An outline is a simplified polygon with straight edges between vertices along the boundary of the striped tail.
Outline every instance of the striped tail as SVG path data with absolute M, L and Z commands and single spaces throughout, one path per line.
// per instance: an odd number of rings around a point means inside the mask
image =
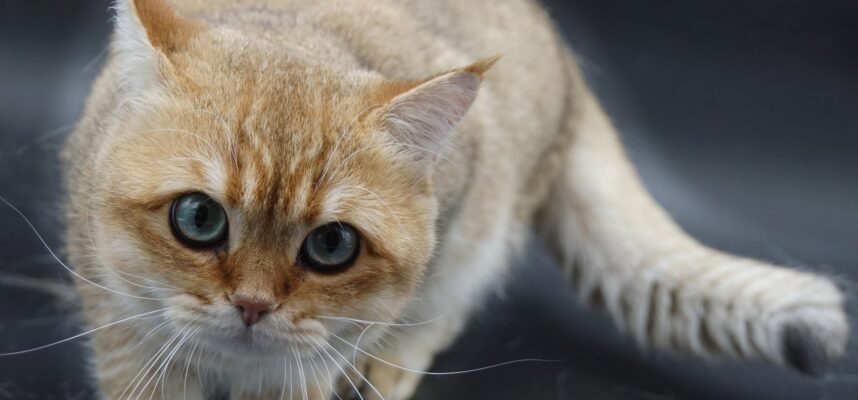
M 610 122 L 591 94 L 583 89 L 567 127 L 574 139 L 565 157 L 565 165 L 537 220 L 537 229 L 542 233 L 573 284 L 587 303 L 605 307 L 619 326 L 643 344 L 666 350 L 685 352 L 708 358 L 764 359 L 808 373 L 815 373 L 843 353 L 848 339 L 849 327 L 842 305 L 842 294 L 830 281 L 819 276 L 725 254 L 701 245 L 681 230 L 646 192 L 626 156 Z

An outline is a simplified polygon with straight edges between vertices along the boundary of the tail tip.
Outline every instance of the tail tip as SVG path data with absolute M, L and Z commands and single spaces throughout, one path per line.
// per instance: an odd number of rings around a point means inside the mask
M 791 367 L 804 374 L 812 376 L 819 376 L 826 372 L 836 360 L 837 356 L 830 353 L 821 339 L 806 324 L 792 324 L 786 326 L 782 332 L 782 349 L 785 361 Z

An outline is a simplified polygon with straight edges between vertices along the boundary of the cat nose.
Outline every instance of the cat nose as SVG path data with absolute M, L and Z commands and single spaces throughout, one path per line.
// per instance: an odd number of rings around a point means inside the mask
M 272 304 L 268 302 L 244 297 L 238 297 L 232 300 L 233 303 L 240 314 L 246 326 L 253 326 L 257 321 L 271 310 Z

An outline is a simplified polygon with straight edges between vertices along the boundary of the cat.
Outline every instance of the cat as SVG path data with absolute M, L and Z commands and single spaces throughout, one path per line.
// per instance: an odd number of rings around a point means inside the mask
M 619 138 L 546 12 L 535 1 L 425 0 L 118 0 L 110 56 L 94 86 L 81 120 L 64 148 L 68 259 L 85 279 L 77 282 L 87 321 L 94 328 L 92 370 L 104 398 L 272 399 L 345 397 L 408 399 L 436 354 L 450 344 L 489 291 L 504 283 L 511 257 L 520 253 L 530 232 L 544 240 L 585 303 L 605 309 L 622 329 L 645 346 L 708 358 L 760 359 L 813 374 L 843 354 L 849 333 L 841 291 L 827 278 L 726 254 L 703 246 L 682 231 L 646 192 L 623 151 Z

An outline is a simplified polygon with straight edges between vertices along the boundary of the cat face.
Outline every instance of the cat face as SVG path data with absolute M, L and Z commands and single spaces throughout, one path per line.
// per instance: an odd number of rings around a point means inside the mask
M 436 207 L 431 185 L 431 170 L 449 134 L 474 100 L 485 63 L 418 81 L 388 81 L 368 73 L 335 71 L 306 61 L 255 49 L 253 41 L 181 20 L 168 9 L 141 10 L 141 6 L 162 7 L 157 1 L 120 12 L 114 66 L 118 76 L 117 105 L 109 119 L 110 137 L 96 157 L 97 183 L 92 209 L 92 237 L 105 280 L 119 291 L 136 294 L 149 308 L 165 307 L 170 326 L 178 332 L 194 332 L 206 346 L 225 352 L 266 354 L 289 346 L 310 356 L 319 342 L 360 333 L 360 328 L 329 319 L 343 317 L 370 321 L 393 321 L 415 292 L 434 247 Z M 167 29 L 183 34 L 162 34 Z

